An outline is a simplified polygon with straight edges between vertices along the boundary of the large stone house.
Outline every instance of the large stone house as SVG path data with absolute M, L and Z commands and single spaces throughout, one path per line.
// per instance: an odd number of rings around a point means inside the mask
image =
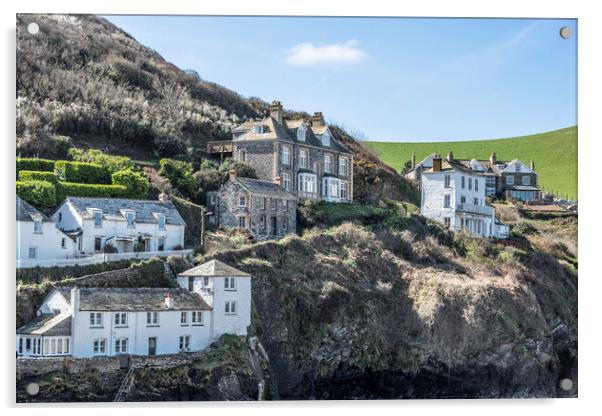
M 150 355 L 200 351 L 224 334 L 246 335 L 251 318 L 251 276 L 214 259 L 180 274 L 177 279 L 179 288 L 97 288 L 55 287 L 43 301 L 38 310 L 38 318 L 16 330 L 16 352 L 19 357 L 48 357 L 67 356 L 80 357 L 111 356 L 121 354 Z
M 269 116 L 260 121 L 247 121 L 233 130 L 232 147 L 233 158 L 244 162 L 254 168 L 259 178 L 271 182 L 281 182 L 284 189 L 302 199 L 312 199 L 339 202 L 353 201 L 353 153 L 334 138 L 330 129 L 325 123 L 322 113 L 317 112 L 308 120 L 303 119 L 287 120 L 283 119 L 284 110 L 280 102 L 274 101 L 271 106 Z
M 454 230 L 462 230 L 479 237 L 491 237 L 504 238 L 508 236 L 509 228 L 496 218 L 495 208 L 486 203 L 486 178 L 480 172 L 476 171 L 453 159 L 443 160 L 435 154 L 432 168 L 421 171 L 421 214 L 426 217 L 437 221 Z
M 535 165 L 532 160 L 529 167 L 518 159 L 510 161 L 498 160 L 495 151 L 488 160 L 474 159 L 455 159 L 450 151 L 446 160 L 452 160 L 481 175 L 485 178 L 485 194 L 489 197 L 503 197 L 528 202 L 541 200 L 541 191 L 538 186 L 538 175 L 535 171 Z M 420 185 L 422 172 L 433 168 L 433 160 L 438 155 L 434 153 L 415 164 L 415 155 L 412 156 L 412 169 L 406 173 L 405 177 Z
M 55 227 L 55 223 L 46 216 L 31 205 L 17 196 L 16 199 L 16 211 L 17 239 L 16 252 L 17 268 L 39 266 L 45 262 L 51 263 L 62 260 L 75 258 L 76 252 L 76 245 L 73 239 Z
M 215 192 L 208 192 L 207 203 L 208 220 L 209 224 L 249 230 L 256 239 L 261 240 L 279 238 L 287 234 L 296 232 L 296 220 L 297 198 L 291 193 L 287 191 L 278 183 L 255 179 L 238 177 L 235 171 L 230 171 L 229 180 Z

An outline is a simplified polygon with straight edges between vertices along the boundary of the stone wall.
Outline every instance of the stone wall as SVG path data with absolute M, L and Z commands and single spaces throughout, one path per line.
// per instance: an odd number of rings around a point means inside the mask
M 271 140 L 269 141 L 248 141 L 234 142 L 233 159 L 242 161 L 242 155 L 243 151 L 246 151 L 246 160 L 243 162 L 255 169 L 258 179 L 274 182 L 275 172 L 275 166 L 277 147 L 275 141 Z
M 42 375 L 50 372 L 59 371 L 73 373 L 87 372 L 91 370 L 96 370 L 102 372 L 111 372 L 120 369 L 119 361 L 119 357 L 114 356 L 112 357 L 76 358 L 71 357 L 41 358 L 17 358 L 16 364 L 17 380 L 29 376 Z

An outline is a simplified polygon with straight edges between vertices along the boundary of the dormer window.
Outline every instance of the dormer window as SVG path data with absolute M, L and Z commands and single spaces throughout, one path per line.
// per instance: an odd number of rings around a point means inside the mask
M 133 211 L 126 211 L 126 215 L 127 225 L 128 228 L 135 228 L 135 212 Z
M 166 227 L 166 219 L 165 215 L 161 214 L 159 214 L 157 218 L 158 220 L 158 227 L 160 230 L 164 230 Z
M 330 146 L 330 134 L 328 129 L 327 129 L 322 136 L 322 145 L 325 146 Z
M 306 131 L 307 131 L 303 123 L 301 123 L 297 131 L 297 139 L 300 141 L 305 141 L 306 137 Z
M 94 223 L 95 227 L 99 228 L 102 227 L 102 211 L 100 210 L 94 210 L 93 213 Z
M 37 234 L 42 234 L 43 232 L 43 224 L 42 219 L 35 219 L 34 222 L 34 233 Z
M 264 132 L 264 126 L 260 124 L 254 126 L 254 133 L 257 134 L 263 134 Z
M 521 170 L 521 166 L 518 162 L 516 165 L 515 163 L 515 172 L 520 172 Z

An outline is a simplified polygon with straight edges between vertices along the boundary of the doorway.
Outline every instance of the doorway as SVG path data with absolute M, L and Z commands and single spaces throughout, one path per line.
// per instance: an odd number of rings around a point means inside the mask
M 149 337 L 148 342 L 148 355 L 156 355 L 156 337 Z
M 270 232 L 271 236 L 276 236 L 277 234 L 277 217 L 273 216 L 271 218 L 271 223 Z

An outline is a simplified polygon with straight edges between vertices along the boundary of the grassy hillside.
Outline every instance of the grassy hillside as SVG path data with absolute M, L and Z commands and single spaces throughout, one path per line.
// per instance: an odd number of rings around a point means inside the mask
M 416 152 L 417 161 L 434 152 L 440 153 L 443 157 L 452 149 L 456 158 L 475 158 L 487 159 L 494 150 L 497 154 L 498 159 L 507 160 L 518 158 L 528 164 L 531 160 L 535 161 L 536 169 L 539 174 L 540 184 L 545 189 L 573 199 L 577 199 L 577 140 L 578 128 L 574 126 L 560 130 L 527 136 L 502 139 L 471 141 L 411 143 L 379 142 L 364 142 L 367 146 L 377 152 L 385 163 L 400 170 L 405 162 L 411 159 L 412 152 Z

